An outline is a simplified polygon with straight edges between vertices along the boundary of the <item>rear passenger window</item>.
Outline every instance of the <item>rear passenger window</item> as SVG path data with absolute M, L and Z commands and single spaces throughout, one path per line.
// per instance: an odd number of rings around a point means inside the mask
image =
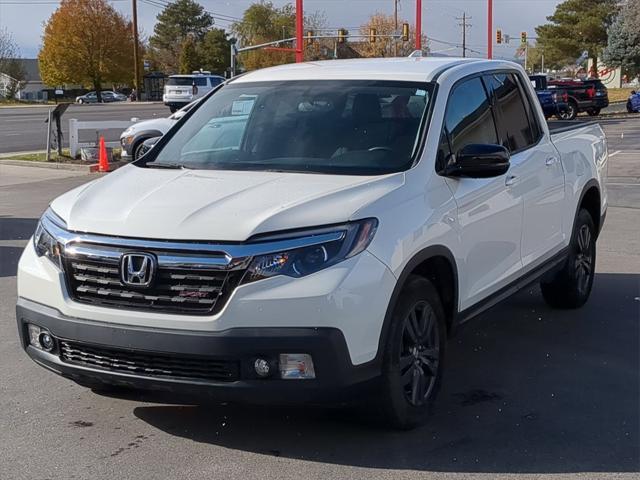
M 451 151 L 455 154 L 465 146 L 471 144 L 499 144 L 492 111 L 485 88 L 481 79 L 477 77 L 462 82 L 453 89 L 448 102 L 445 119 L 445 127 L 449 135 Z
M 513 74 L 501 73 L 496 73 L 485 76 L 485 80 L 488 87 L 493 94 L 495 99 L 496 107 L 500 120 L 502 145 L 508 149 L 513 153 L 527 148 L 533 145 L 537 139 L 534 136 L 529 122 L 529 118 L 521 92 L 516 79 Z

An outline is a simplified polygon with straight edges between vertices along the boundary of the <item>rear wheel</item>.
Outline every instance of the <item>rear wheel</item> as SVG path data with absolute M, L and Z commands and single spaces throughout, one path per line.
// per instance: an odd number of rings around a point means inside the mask
M 566 110 L 560 113 L 558 116 L 561 120 L 573 120 L 577 117 L 578 111 L 577 104 L 576 106 L 575 102 L 570 101 L 567 105 Z
M 634 110 L 631 101 L 628 101 L 626 106 L 628 113 L 634 113 Z
M 551 306 L 556 308 L 573 309 L 583 306 L 589 298 L 591 292 L 595 274 L 596 256 L 596 231 L 594 221 L 586 209 L 580 209 L 571 242 L 569 255 L 562 269 L 549 279 L 543 279 L 540 285 L 544 299 Z
M 177 107 L 173 106 L 169 106 L 170 111 L 172 114 L 176 112 L 178 110 Z
M 587 111 L 588 115 L 591 116 L 597 116 L 601 113 L 601 109 L 599 108 L 592 108 L 588 110 Z
M 394 311 L 383 359 L 383 376 L 379 401 L 385 422 L 394 427 L 404 429 L 414 428 L 427 420 L 431 412 L 433 403 L 440 388 L 442 376 L 446 337 L 446 328 L 443 309 L 437 290 L 429 280 L 411 275 L 399 298 Z

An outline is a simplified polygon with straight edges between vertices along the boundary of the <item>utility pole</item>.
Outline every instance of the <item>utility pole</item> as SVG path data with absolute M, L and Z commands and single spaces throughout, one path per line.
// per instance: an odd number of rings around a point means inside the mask
M 138 30 L 137 7 L 137 0 L 132 0 L 132 26 L 133 32 L 134 50 L 133 54 L 134 70 L 134 85 L 136 92 L 136 100 L 140 99 L 141 92 L 140 87 L 139 55 L 139 43 Z
M 472 19 L 472 17 L 468 17 L 466 16 L 466 12 L 463 12 L 463 14 L 462 18 L 457 17 L 456 20 L 460 20 L 462 23 L 457 24 L 462 27 L 462 42 L 463 58 L 466 58 L 466 46 L 467 28 L 473 26 L 466 21 Z

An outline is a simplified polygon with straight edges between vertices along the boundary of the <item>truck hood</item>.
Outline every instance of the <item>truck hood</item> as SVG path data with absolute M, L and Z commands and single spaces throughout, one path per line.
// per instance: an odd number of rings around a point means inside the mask
M 353 219 L 359 209 L 400 187 L 405 182 L 403 173 L 375 177 L 266 172 L 146 169 L 133 166 L 126 166 L 100 179 L 75 189 L 57 198 L 50 206 L 66 222 L 69 230 L 116 236 L 177 240 L 244 241 L 255 234 L 338 223 Z

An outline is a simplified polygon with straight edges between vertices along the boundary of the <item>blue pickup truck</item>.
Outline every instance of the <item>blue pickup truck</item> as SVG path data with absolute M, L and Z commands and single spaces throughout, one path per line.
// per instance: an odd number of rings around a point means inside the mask
M 535 89 L 539 101 L 542 107 L 544 114 L 547 119 L 553 116 L 556 116 L 562 119 L 568 108 L 568 97 L 566 92 L 554 92 L 548 88 L 547 77 L 544 75 L 531 75 L 529 78 Z

